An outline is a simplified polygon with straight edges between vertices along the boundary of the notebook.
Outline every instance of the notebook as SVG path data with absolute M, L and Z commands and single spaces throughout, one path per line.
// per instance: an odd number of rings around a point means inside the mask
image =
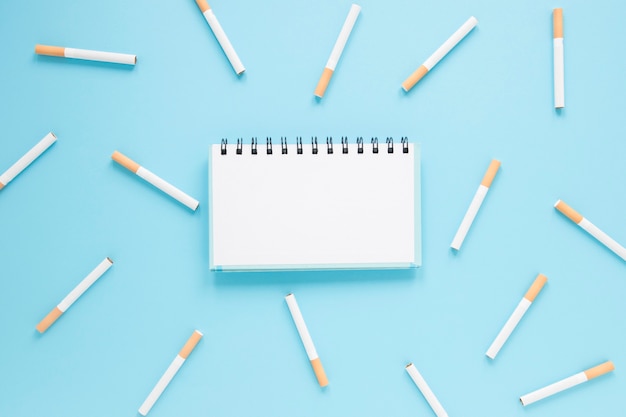
M 333 145 L 332 137 L 318 143 L 316 138 L 304 141 L 298 137 L 290 143 L 283 137 L 279 145 L 268 138 L 260 144 L 255 138 L 245 144 L 240 138 L 235 144 L 226 140 L 209 148 L 209 257 L 211 271 L 307 270 L 324 269 L 413 268 L 421 266 L 420 147 L 404 138 L 398 141 L 388 138 L 379 144 L 377 137 L 364 142 L 362 138 L 350 139 L 345 137 Z

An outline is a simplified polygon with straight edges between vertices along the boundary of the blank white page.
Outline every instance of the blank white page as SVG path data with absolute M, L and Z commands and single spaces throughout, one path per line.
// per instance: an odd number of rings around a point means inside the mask
M 241 154 L 236 154 L 236 144 L 228 144 L 226 156 L 221 154 L 220 145 L 212 145 L 209 157 L 209 234 L 210 267 L 214 270 L 240 270 L 401 268 L 418 267 L 421 263 L 419 159 L 419 145 L 409 144 L 407 153 L 403 153 L 401 144 L 396 144 L 393 153 L 388 153 L 386 144 L 379 144 L 379 153 L 373 154 L 371 144 L 364 144 L 363 153 L 358 155 L 356 144 L 349 144 L 347 154 L 342 153 L 341 145 L 334 144 L 334 154 L 328 154 L 326 144 L 319 144 L 319 154 L 313 154 L 311 144 L 304 143 L 302 154 L 297 154 L 296 145 L 287 145 L 288 154 L 281 154 L 281 145 L 273 145 L 273 154 L 267 155 L 265 144 L 258 144 L 258 154 L 252 154 L 250 145 L 243 145 Z

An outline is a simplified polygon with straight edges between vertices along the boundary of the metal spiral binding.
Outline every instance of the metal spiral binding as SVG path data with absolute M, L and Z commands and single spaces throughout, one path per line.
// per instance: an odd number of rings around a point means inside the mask
M 392 137 L 387 137 L 387 139 L 386 140 L 388 153 L 393 153 L 394 150 L 393 139 Z
M 297 154 L 301 154 L 303 153 L 302 144 L 302 138 L 300 137 L 298 137 L 296 138 Z
M 346 135 L 341 137 L 342 154 L 349 154 L 349 139 Z M 312 154 L 316 155 L 319 153 L 317 136 L 311 136 L 311 144 Z M 251 155 L 258 155 L 258 142 L 257 137 L 251 137 Z M 288 137 L 281 137 L 281 153 L 284 155 L 288 154 Z M 299 155 L 303 154 L 303 146 L 302 137 L 299 136 L 295 138 L 296 144 L 296 151 Z M 334 149 L 333 140 L 331 136 L 326 137 L 327 150 L 327 154 L 334 154 Z M 356 140 L 358 154 L 364 154 L 364 142 L 363 137 L 357 137 Z M 401 137 L 402 153 L 409 153 L 409 144 L 408 137 Z M 386 137 L 387 153 L 394 153 L 394 142 L 392 137 Z M 266 152 L 269 156 L 273 154 L 272 137 L 266 137 Z M 377 137 L 372 137 L 371 140 L 373 154 L 379 154 L 379 145 Z M 243 138 L 237 138 L 236 151 L 237 155 L 243 155 Z M 222 137 L 220 149 L 222 155 L 227 155 L 228 140 Z
M 347 137 L 343 137 L 341 138 L 342 148 L 342 153 L 344 154 L 348 154 L 348 139 Z
M 257 155 L 257 139 L 256 137 L 252 137 L 251 142 L 251 151 L 252 155 Z

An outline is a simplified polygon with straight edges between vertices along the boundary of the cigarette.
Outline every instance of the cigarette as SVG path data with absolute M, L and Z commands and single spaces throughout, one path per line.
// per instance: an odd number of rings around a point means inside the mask
M 562 8 L 555 8 L 553 11 L 553 42 L 554 92 L 554 102 L 555 108 L 564 108 L 564 57 L 563 34 L 563 12 Z
M 152 390 L 138 411 L 141 415 L 146 416 L 155 403 L 191 353 L 204 335 L 199 331 L 194 329 L 194 332 L 176 356 Z
M 6 171 L 0 176 L 0 190 L 1 190 L 36 159 L 56 141 L 56 137 L 51 131 Z
M 576 374 L 535 391 L 520 397 L 521 403 L 525 406 L 563 391 L 602 375 L 612 371 L 615 369 L 614 365 L 610 360 L 601 364 Z
M 145 168 L 141 166 L 137 163 L 116 150 L 112 155 L 113 160 L 137 175 L 165 193 L 177 200 L 189 208 L 195 211 L 199 205 L 198 201 Z
M 475 194 L 451 244 L 451 249 L 460 250 L 462 244 L 472 224 L 477 213 L 481 206 L 483 201 L 500 166 L 500 161 L 494 159 L 491 162 Z
M 114 63 L 131 65 L 135 65 L 137 61 L 136 55 L 91 50 L 79 49 L 66 47 L 43 45 L 37 44 L 35 47 L 35 54 L 61 57 L 95 61 Z
M 341 56 L 346 43 L 350 35 L 361 9 L 360 5 L 352 4 L 348 14 L 331 53 L 313 95 L 321 98 L 323 97 L 338 62 Z
M 500 350 L 520 321 L 547 281 L 547 277 L 539 273 L 531 286 L 528 290 L 491 345 L 486 353 L 489 358 L 494 359 Z
M 110 258 L 107 257 L 93 270 L 67 295 L 35 328 L 41 333 L 45 332 L 88 288 L 92 285 L 112 266 L 113 262 Z
M 246 70 L 228 38 L 210 6 L 209 5 L 206 0 L 195 0 L 198 6 L 203 14 L 211 29 L 228 59 L 231 65 L 237 74 L 238 76 Z
M 407 93 L 419 81 L 444 57 L 476 26 L 478 22 L 476 18 L 472 16 L 437 49 L 425 62 L 402 83 L 402 87 Z
M 422 394 L 425 398 L 437 417 L 448 417 L 447 413 L 430 388 L 424 379 L 415 366 L 411 362 L 405 368 L 407 372 L 415 383 Z
M 313 370 L 320 386 L 324 387 L 328 385 L 328 380 L 308 330 L 303 318 L 294 294 L 288 294 L 285 298 L 290 312 L 295 324 L 309 359 L 313 368 Z
M 601 230 L 587 219 L 581 215 L 564 202 L 559 200 L 555 203 L 554 207 L 571 220 L 598 240 L 624 260 L 626 260 L 626 249 Z

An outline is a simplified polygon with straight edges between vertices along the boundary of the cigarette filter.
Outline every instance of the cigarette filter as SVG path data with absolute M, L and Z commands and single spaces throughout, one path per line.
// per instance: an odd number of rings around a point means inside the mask
M 191 209 L 195 211 L 199 205 L 198 201 L 145 168 L 141 166 L 134 161 L 117 151 L 116 151 L 112 155 L 113 160 L 137 175 L 165 193 L 169 195 Z
M 402 83 L 402 87 L 407 93 L 416 84 L 445 56 L 476 26 L 478 22 L 476 18 L 472 16 L 437 49 L 425 62 Z
M 563 12 L 562 8 L 555 8 L 553 11 L 553 52 L 554 88 L 554 102 L 555 108 L 564 108 L 565 104 L 564 99 L 564 57 L 563 34 Z
M 491 162 L 476 192 L 451 244 L 451 249 L 460 250 L 462 244 L 486 195 L 497 172 L 500 166 L 500 161 L 494 159 Z
M 35 328 L 41 333 L 45 332 L 86 290 L 92 285 L 112 266 L 113 262 L 108 256 L 78 284 Z
M 437 417 L 448 417 L 447 413 L 430 388 L 424 379 L 415 366 L 410 362 L 405 369 L 419 389 L 425 398 Z
M 520 321 L 547 281 L 547 277 L 542 274 L 538 274 L 538 275 L 533 283 L 526 293 L 493 342 L 486 353 L 489 358 L 494 359 L 500 350 Z
M 201 332 L 195 329 L 193 333 L 171 363 L 141 406 L 138 411 L 141 415 L 146 416 L 155 403 L 159 398 L 162 393 L 179 370 L 185 361 L 203 336 Z
M 305 349 L 314 371 L 316 377 L 320 386 L 324 387 L 328 385 L 328 380 L 308 330 L 296 300 L 295 295 L 289 293 L 285 298 L 285 299 Z
M 231 65 L 237 74 L 238 76 L 246 70 L 242 63 L 227 36 L 214 13 L 212 9 L 209 5 L 206 0 L 195 0 L 198 6 L 202 12 L 211 29 L 228 59 Z
M 314 92 L 314 95 L 320 98 L 323 97 L 327 87 L 334 72 L 337 64 L 341 56 L 346 43 L 350 35 L 361 9 L 360 5 L 352 4 L 348 14 L 331 53 L 320 79 Z
M 521 403 L 525 406 L 563 391 L 602 375 L 612 371 L 615 369 L 614 365 L 610 360 L 601 364 L 576 374 L 564 379 L 520 397 Z
M 35 47 L 35 54 L 78 59 L 114 63 L 120 64 L 135 65 L 137 61 L 136 55 L 90 50 L 72 48 L 66 47 L 42 45 L 38 44 Z
M 568 205 L 561 200 L 557 200 L 554 207 L 571 220 L 598 240 L 624 260 L 626 260 L 626 249 L 601 230 L 587 219 L 581 215 Z
M 0 176 L 0 190 L 3 188 L 36 159 L 56 141 L 56 137 L 51 131 L 6 171 Z

